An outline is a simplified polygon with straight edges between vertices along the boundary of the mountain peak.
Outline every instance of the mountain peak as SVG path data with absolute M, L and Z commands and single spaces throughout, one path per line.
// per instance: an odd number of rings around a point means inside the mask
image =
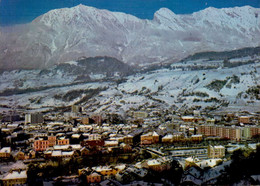
M 210 8 L 191 14 L 181 15 L 177 15 L 167 8 L 162 8 L 155 12 L 153 20 L 142 20 L 134 16 L 123 13 L 97 9 L 80 4 L 74 7 L 52 10 L 34 20 L 33 23 L 27 25 L 28 31 L 21 32 L 15 28 L 11 36 L 6 33 L 1 32 L 0 53 L 0 61 L 3 61 L 0 68 L 6 68 L 9 64 L 10 68 L 19 67 L 43 67 L 66 61 L 74 60 L 82 56 L 91 57 L 104 55 L 117 58 L 129 64 L 141 64 L 157 63 L 168 59 L 174 57 L 176 61 L 193 53 L 211 50 L 216 51 L 230 50 L 238 48 L 260 46 L 260 16 L 255 14 L 260 14 L 260 9 L 253 8 L 248 6 L 222 9 Z
M 192 13 L 195 14 L 202 13 L 213 14 L 222 12 L 225 13 L 236 12 L 237 14 L 250 13 L 259 12 L 259 9 L 253 8 L 255 7 L 247 6 L 243 6 L 239 7 L 225 8 L 218 9 L 214 7 L 209 7 L 200 11 Z
M 158 23 L 164 27 L 164 29 L 181 30 L 183 30 L 180 17 L 181 16 L 177 15 L 169 9 L 167 8 L 162 8 L 155 12 L 153 20 L 154 21 Z
M 75 10 L 73 11 L 84 12 L 92 12 L 95 11 L 93 12 L 98 11 L 104 11 L 102 9 L 98 9 L 94 7 L 88 6 L 81 4 L 78 5 L 71 8 Z
M 99 9 L 81 4 L 71 8 L 56 9 L 48 12 L 37 18 L 32 22 L 37 23 L 38 23 L 46 25 L 46 26 L 54 28 L 62 26 L 73 26 L 92 25 L 92 26 L 97 24 L 109 27 L 109 23 L 116 24 L 124 24 L 126 20 L 127 21 L 137 22 L 141 21 L 141 20 L 134 16 L 123 13 L 117 12 L 113 12 L 103 9 Z
M 44 24 L 47 26 L 51 26 L 51 27 L 58 24 L 69 24 L 78 20 L 84 17 L 91 16 L 100 12 L 104 10 L 100 10 L 93 7 L 82 5 L 84 4 L 80 4 L 74 7 L 70 8 L 55 9 L 48 12 L 37 18 L 32 22 L 37 23 Z
M 165 19 L 171 19 L 175 17 L 177 17 L 177 15 L 169 9 L 167 8 L 160 8 L 159 10 L 154 13 L 154 19 L 158 19 L 165 18 L 163 19 L 167 18 Z

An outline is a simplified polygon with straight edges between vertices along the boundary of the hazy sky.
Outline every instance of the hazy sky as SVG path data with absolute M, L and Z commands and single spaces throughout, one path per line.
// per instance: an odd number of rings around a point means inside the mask
M 255 7 L 260 8 L 260 0 L 0 0 L 0 25 L 6 25 L 22 23 L 30 22 L 31 21 L 40 15 L 45 13 L 52 9 L 75 6 L 81 3 L 82 4 L 99 8 L 128 13 L 136 16 L 140 18 L 152 19 L 155 11 L 162 7 L 166 7 L 170 9 L 174 12 L 178 14 L 182 14 L 191 13 L 205 8 L 211 6 L 218 8 L 227 7 L 241 6 L 248 5 Z

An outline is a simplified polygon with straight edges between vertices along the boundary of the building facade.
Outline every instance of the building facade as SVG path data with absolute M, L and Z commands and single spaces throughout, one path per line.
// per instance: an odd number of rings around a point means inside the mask
M 49 141 L 48 140 L 38 139 L 39 140 L 35 140 L 34 143 L 34 150 L 37 151 L 45 151 L 49 146 Z
M 209 145 L 208 148 L 208 158 L 223 158 L 225 155 L 225 147 L 223 146 L 215 146 Z
M 44 121 L 43 114 L 41 113 L 28 113 L 30 114 L 26 114 L 25 117 L 25 124 L 31 123 L 32 124 L 43 123 Z

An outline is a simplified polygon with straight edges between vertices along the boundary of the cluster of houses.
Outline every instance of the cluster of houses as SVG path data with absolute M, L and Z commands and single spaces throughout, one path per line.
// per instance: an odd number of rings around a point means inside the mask
M 176 142 L 183 142 L 187 141 L 197 143 L 208 137 L 217 137 L 229 140 L 249 140 L 256 136 L 260 135 L 260 128 L 258 124 L 259 120 L 248 116 L 240 116 L 226 124 L 215 124 L 215 119 L 209 119 L 201 117 L 199 112 L 194 112 L 194 116 L 172 116 L 172 121 L 167 121 L 162 123 L 160 120 L 153 121 L 154 117 L 150 118 L 147 112 L 136 112 L 130 113 L 135 121 L 125 124 L 106 124 L 102 122 L 103 120 L 101 115 L 94 115 L 90 117 L 83 116 L 75 113 L 79 113 L 80 107 L 73 105 L 71 114 L 74 116 L 72 117 L 68 112 L 69 118 L 65 117 L 63 122 L 48 121 L 44 121 L 43 114 L 38 113 L 28 114 L 25 115 L 25 122 L 1 122 L 2 147 L 11 147 L 17 153 L 16 157 L 19 159 L 27 159 L 30 157 L 34 157 L 36 152 L 44 152 L 50 156 L 65 156 L 73 155 L 72 151 L 78 150 L 85 151 L 99 150 L 105 150 L 112 151 L 119 148 L 124 152 L 131 152 L 133 146 L 144 146 L 156 144 L 173 144 Z M 67 151 L 71 149 L 70 153 L 63 153 L 60 151 Z M 236 125 L 233 124 L 235 120 Z
M 158 173 L 170 170 L 172 165 L 173 158 L 170 156 L 166 156 L 164 157 L 144 160 L 135 164 L 122 164 L 110 166 L 89 167 L 78 170 L 79 176 L 84 175 L 88 183 L 100 183 L 105 180 L 110 179 L 115 180 L 121 182 L 119 183 L 129 182 L 142 179 L 149 174 L 149 171 L 158 172 Z M 187 170 L 192 167 L 196 167 L 202 169 L 208 168 L 212 168 L 219 165 L 223 162 L 223 157 L 225 157 L 225 147 L 221 146 L 208 146 L 208 158 L 203 160 L 196 158 L 192 156 L 184 159 L 180 159 L 179 164 L 184 168 L 182 169 Z
M 152 116 L 145 111 L 131 112 L 129 122 L 122 124 L 110 124 L 104 123 L 103 115 L 95 115 L 89 116 L 80 114 L 80 107 L 73 105 L 71 113 L 64 113 L 62 121 L 57 122 L 59 117 L 55 116 L 50 116 L 46 117 L 40 113 L 25 114 L 24 121 L 8 121 L 8 119 L 16 119 L 22 117 L 5 117 L 0 126 L 1 132 L 1 140 L 0 161 L 7 161 L 20 160 L 27 161 L 39 158 L 46 160 L 51 159 L 55 160 L 60 159 L 69 159 L 77 157 L 95 156 L 97 154 L 110 154 L 114 156 L 121 154 L 132 154 L 136 152 L 135 148 L 159 147 L 163 145 L 172 146 L 180 142 L 189 141 L 195 145 L 201 142 L 208 137 L 216 137 L 239 141 L 244 139 L 248 140 L 260 134 L 259 121 L 259 117 L 245 116 L 231 116 L 232 120 L 226 122 L 225 125 L 216 124 L 216 119 L 204 118 L 197 110 L 192 116 L 164 115 L 162 120 L 154 111 Z M 99 169 L 92 168 L 87 175 L 88 182 L 99 182 L 111 174 L 124 175 L 122 178 L 131 170 L 135 170 L 138 168 L 128 168 L 126 172 L 126 168 L 118 172 L 119 168 L 106 170 L 107 174 Z M 206 151 L 207 157 L 213 159 L 225 157 L 225 147 L 221 146 L 209 146 Z M 146 168 L 153 169 L 157 171 L 168 169 L 168 165 L 157 160 L 146 161 Z M 13 170 L 14 173 L 23 180 L 24 169 L 19 171 Z M 180 154 L 184 152 L 172 152 L 173 156 L 182 156 L 187 157 L 193 154 Z M 203 165 L 193 159 L 192 164 Z M 196 150 L 195 156 L 200 150 Z M 167 122 L 165 118 L 171 119 Z M 14 178 L 10 176 L 6 178 Z
M 151 170 L 155 172 L 159 172 L 166 171 L 171 169 L 171 162 L 174 160 L 171 158 L 164 157 L 160 158 L 152 159 L 142 161 L 135 164 L 119 164 L 111 166 L 107 166 L 89 167 L 77 170 L 80 177 L 82 175 L 86 176 L 86 179 L 88 183 L 99 183 L 105 180 L 109 179 L 113 179 L 120 182 L 120 183 L 129 182 L 133 181 L 137 179 L 142 179 L 146 176 L 148 175 L 150 169 Z
M 1 179 L 4 186 L 21 185 L 25 184 L 27 180 L 27 170 L 23 170 L 19 169 L 20 170 L 12 170 L 5 176 Z
M 18 161 L 14 163 L 1 163 L 0 170 L 0 181 L 1 179 L 0 185 L 8 186 L 17 185 L 22 185 L 26 183 L 27 181 L 27 165 L 20 161 Z

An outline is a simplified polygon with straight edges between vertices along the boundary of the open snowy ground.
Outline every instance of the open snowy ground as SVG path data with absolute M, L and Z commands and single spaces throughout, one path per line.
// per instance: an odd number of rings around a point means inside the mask
M 251 87 L 259 85 L 260 80 L 259 71 L 260 69 L 254 65 L 246 65 L 235 68 L 218 69 L 210 70 L 188 71 L 178 71 L 166 69 L 162 69 L 144 74 L 137 74 L 128 78 L 127 82 L 123 83 L 116 87 L 111 87 L 105 91 L 101 92 L 97 99 L 99 104 L 96 106 L 97 111 L 109 111 L 116 112 L 122 108 L 123 110 L 127 110 L 131 108 L 139 108 L 139 106 L 145 106 L 142 108 L 153 107 L 169 108 L 174 105 L 180 108 L 189 108 L 197 106 L 202 108 L 209 107 L 217 107 L 228 103 L 232 108 L 243 109 L 247 107 L 260 110 L 260 102 L 253 97 L 242 95 Z M 223 86 L 215 89 L 211 89 L 207 86 L 213 83 L 217 81 L 215 80 L 223 82 Z M 240 82 L 233 82 L 233 77 L 238 77 Z
M 14 83 L 19 79 L 23 79 L 23 84 L 18 88 L 29 90 L 26 92 L 12 94 L 5 96 L 0 96 L 0 101 L 2 106 L 13 107 L 21 106 L 30 109 L 42 109 L 46 110 L 57 107 L 65 107 L 74 104 L 82 105 L 88 111 L 100 113 L 101 112 L 114 112 L 123 113 L 131 109 L 137 110 L 151 108 L 159 108 L 164 109 L 168 108 L 177 109 L 187 109 L 191 108 L 204 109 L 241 110 L 256 111 L 260 110 L 259 90 L 260 82 L 260 68 L 259 57 L 252 58 L 251 57 L 238 59 L 232 59 L 232 63 L 239 61 L 244 63 L 231 68 L 223 67 L 223 61 L 214 61 L 197 60 L 179 63 L 175 63 L 169 67 L 127 76 L 124 81 L 119 82 L 105 79 L 95 82 L 85 82 L 78 84 L 73 84 L 75 76 L 65 76 L 59 73 L 55 74 L 45 74 L 38 77 L 39 71 L 17 71 L 5 72 L 1 74 L 1 92 L 14 87 Z M 203 69 L 208 66 L 212 67 L 212 64 L 215 68 Z M 204 68 L 192 69 L 197 66 L 202 66 Z M 34 87 L 41 87 L 42 89 L 33 90 Z

